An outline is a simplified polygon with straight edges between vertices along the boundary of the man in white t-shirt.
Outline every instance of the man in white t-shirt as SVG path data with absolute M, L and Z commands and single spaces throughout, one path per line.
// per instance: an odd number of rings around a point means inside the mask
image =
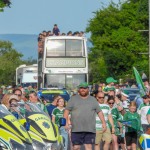
M 147 118 L 147 114 L 150 108 L 150 100 L 148 96 L 146 95 L 142 97 L 143 99 L 143 103 L 139 106 L 138 111 L 138 112 L 141 117 L 141 122 L 144 133 L 146 133 L 147 129 L 148 131 L 149 124 Z
M 122 92 L 121 93 L 121 97 L 123 109 L 125 110 L 125 112 L 129 111 L 130 100 L 127 98 L 129 97 L 126 93 Z
M 106 121 L 107 130 L 104 132 L 103 133 L 102 123 L 98 116 L 96 114 L 96 133 L 95 146 L 95 150 L 100 150 L 100 143 L 102 140 L 105 141 L 103 148 L 105 150 L 109 150 L 110 145 L 112 138 L 111 132 L 109 126 L 108 121 L 109 121 L 112 127 L 112 133 L 114 133 L 115 132 L 114 125 L 112 117 L 111 112 L 109 105 L 105 104 L 104 101 L 104 93 L 102 92 L 98 92 L 96 96 L 96 98 L 99 104 L 99 106 L 102 111 L 104 115 L 105 123 Z

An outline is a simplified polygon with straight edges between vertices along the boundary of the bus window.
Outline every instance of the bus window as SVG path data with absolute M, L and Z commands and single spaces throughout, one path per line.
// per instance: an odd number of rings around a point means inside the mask
M 70 74 L 72 75 L 66 75 L 66 88 L 70 90 L 76 90 L 77 86 L 82 82 L 84 81 L 85 83 L 86 79 L 86 75 L 84 74 L 74 74 L 76 75 Z
M 44 86 L 45 88 L 58 87 L 56 88 L 60 87 L 64 88 L 65 86 L 65 75 L 54 75 L 46 74 L 45 77 L 45 81 Z
M 47 43 L 48 41 L 47 46 L 47 52 L 46 56 L 48 57 L 53 56 L 65 56 L 65 40 L 48 40 Z
M 66 40 L 66 56 L 82 56 L 82 52 L 83 46 L 82 47 L 83 43 L 82 45 L 83 41 L 79 40 Z

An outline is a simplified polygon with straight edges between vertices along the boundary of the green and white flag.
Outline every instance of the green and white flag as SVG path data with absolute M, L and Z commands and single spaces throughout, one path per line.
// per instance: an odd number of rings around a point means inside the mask
M 140 91 L 140 95 L 142 96 L 146 95 L 146 89 L 144 85 L 140 75 L 139 74 L 139 73 L 135 67 L 133 67 L 134 74 L 136 79 L 137 84 Z

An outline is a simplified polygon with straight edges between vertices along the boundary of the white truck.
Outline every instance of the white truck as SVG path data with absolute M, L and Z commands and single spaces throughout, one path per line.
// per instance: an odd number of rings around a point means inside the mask
M 20 84 L 24 87 L 27 87 L 31 85 L 32 86 L 37 86 L 38 78 L 37 69 L 38 71 L 38 66 L 37 64 L 29 65 L 28 66 L 24 64 L 25 65 L 20 65 L 20 66 L 16 68 L 16 85 Z

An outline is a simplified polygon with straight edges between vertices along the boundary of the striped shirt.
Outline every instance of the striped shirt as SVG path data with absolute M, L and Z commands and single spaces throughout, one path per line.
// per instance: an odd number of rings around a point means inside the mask
M 150 104 L 147 105 L 143 103 L 139 106 L 138 111 L 138 113 L 141 117 L 141 124 L 149 124 L 147 120 L 146 114 L 147 116 L 148 111 L 150 108 Z
M 129 110 L 130 100 L 128 100 L 128 99 L 124 101 L 123 100 L 122 105 L 126 112 L 130 111 Z
M 111 114 L 111 110 L 109 106 L 110 105 L 104 104 L 99 104 L 99 106 L 102 111 L 104 115 L 104 118 L 106 122 L 107 127 L 109 127 L 108 120 L 108 115 Z M 102 123 L 97 114 L 96 116 L 96 130 L 102 130 Z

